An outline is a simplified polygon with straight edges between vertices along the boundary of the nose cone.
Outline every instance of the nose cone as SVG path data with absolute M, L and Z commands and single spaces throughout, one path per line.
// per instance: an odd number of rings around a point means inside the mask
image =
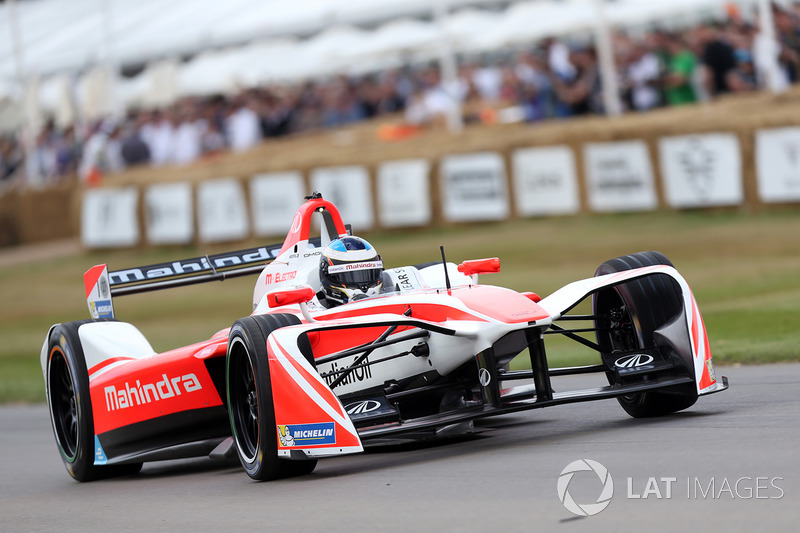
M 530 322 L 549 318 L 549 313 L 536 303 L 524 295 L 512 290 L 499 287 L 480 285 L 452 291 L 452 295 L 462 301 L 466 306 L 475 311 L 505 323 L 513 323 Z

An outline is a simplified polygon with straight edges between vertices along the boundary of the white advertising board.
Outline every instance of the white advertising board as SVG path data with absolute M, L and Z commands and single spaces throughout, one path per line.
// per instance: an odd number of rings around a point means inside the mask
M 774 203 L 800 201 L 800 127 L 783 128 L 759 130 L 756 134 L 756 166 L 759 197 L 763 202 Z
M 421 226 L 429 224 L 431 220 L 431 204 L 429 188 L 429 179 L 430 165 L 428 161 L 423 159 L 401 160 L 385 162 L 377 170 L 378 214 L 381 225 L 385 227 L 398 227 Z
M 351 224 L 354 233 L 372 228 L 374 221 L 370 181 L 367 169 L 362 166 L 343 166 L 341 167 L 326 167 L 313 169 L 310 178 L 312 189 L 322 192 L 323 198 L 335 204 L 339 210 L 345 224 Z
M 564 146 L 528 148 L 515 150 L 512 155 L 513 183 L 514 188 L 513 195 L 518 215 L 524 216 L 575 214 L 580 208 L 574 155 L 569 147 Z
M 710 206 L 738 205 L 744 202 L 741 163 L 739 143 L 736 135 L 728 133 L 714 133 L 710 134 L 663 137 L 659 139 L 659 156 L 666 203 L 674 208 L 686 208 Z
M 198 235 L 202 242 L 221 242 L 245 239 L 249 234 L 249 227 L 247 209 L 242 185 L 236 178 L 223 178 L 200 183 L 197 188 Z
M 145 229 L 147 240 L 150 244 L 188 244 L 193 240 L 194 232 L 193 201 L 191 184 L 179 182 L 175 183 L 151 185 L 146 190 L 144 196 L 144 213 Z
M 83 195 L 81 225 L 81 237 L 83 245 L 89 248 L 122 247 L 136 245 L 139 241 L 138 198 L 138 190 L 134 187 L 120 188 L 88 189 Z
M 249 183 L 253 228 L 256 236 L 279 235 L 285 235 L 289 229 L 289 225 L 297 209 L 303 202 L 306 195 L 302 177 L 299 172 L 280 172 L 255 175 Z
M 622 141 L 624 142 L 592 143 L 584 144 L 584 158 L 589 206 L 595 212 L 643 211 L 656 209 L 658 203 L 654 185 L 653 172 L 646 144 L 642 141 Z
M 452 155 L 443 157 L 440 164 L 440 183 L 444 218 L 450 221 L 502 220 L 509 217 L 507 181 L 504 160 L 498 152 L 481 152 L 470 154 Z

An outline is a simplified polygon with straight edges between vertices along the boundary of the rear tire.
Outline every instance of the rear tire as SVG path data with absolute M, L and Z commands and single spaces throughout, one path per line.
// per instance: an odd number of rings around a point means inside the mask
M 267 339 L 272 332 L 281 327 L 299 324 L 300 320 L 296 316 L 285 314 L 251 316 L 236 321 L 230 331 L 226 367 L 227 400 L 231 428 L 240 462 L 250 478 L 260 481 L 310 474 L 317 464 L 316 460 L 295 461 L 277 457 L 278 439 L 271 385 L 267 346 Z
M 597 331 L 597 341 L 605 354 L 617 351 L 626 351 L 655 346 L 654 331 L 672 319 L 682 306 L 682 296 L 673 282 L 664 276 L 651 276 L 646 278 L 599 291 L 592 297 L 592 309 L 595 316 L 609 317 L 620 326 L 611 331 Z M 695 403 L 698 397 L 694 387 L 672 392 L 654 391 L 618 397 L 619 404 L 631 416 L 637 418 L 660 416 L 686 409 Z M 622 256 L 605 262 L 595 271 L 595 276 L 614 273 L 647 266 L 658 265 L 674 266 L 662 253 L 651 251 Z M 613 374 L 609 373 L 609 379 L 613 384 Z
M 48 357 L 46 369 L 46 389 L 47 401 L 57 446 L 63 462 L 69 474 L 78 481 L 87 481 L 110 477 L 135 474 L 141 470 L 142 463 L 106 466 L 94 464 L 94 439 L 93 414 L 89 386 L 88 374 L 83 351 L 77 328 L 91 320 L 60 324 L 54 327 L 48 339 Z

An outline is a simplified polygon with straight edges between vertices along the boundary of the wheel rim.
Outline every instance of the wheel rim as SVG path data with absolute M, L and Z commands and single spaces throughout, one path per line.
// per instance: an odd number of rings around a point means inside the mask
M 73 378 L 66 360 L 62 351 L 56 347 L 51 351 L 49 389 L 51 410 L 57 441 L 66 459 L 71 462 L 75 460 L 78 440 L 78 402 L 75 392 Z
M 613 351 L 629 351 L 637 348 L 639 344 L 636 335 L 633 319 L 625 304 L 620 304 L 619 306 L 611 310 L 611 333 L 610 340 Z
M 231 389 L 231 413 L 233 418 L 236 441 L 240 451 L 248 462 L 254 461 L 259 442 L 259 429 L 258 394 L 255 381 L 253 368 L 249 355 L 239 341 L 232 349 L 229 381 Z
M 629 351 L 640 347 L 633 318 L 627 306 L 616 291 L 605 292 L 603 300 L 598 306 L 606 309 L 604 317 L 608 324 L 608 331 L 602 339 L 598 338 L 598 342 L 608 353 Z M 629 403 L 635 403 L 639 401 L 641 394 L 619 396 L 618 401 Z M 609 373 L 609 381 L 613 383 L 613 379 Z

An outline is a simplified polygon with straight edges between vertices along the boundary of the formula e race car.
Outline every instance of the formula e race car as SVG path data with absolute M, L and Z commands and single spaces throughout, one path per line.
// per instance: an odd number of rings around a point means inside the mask
M 498 258 L 465 261 L 457 265 L 443 261 L 384 269 L 382 259 L 366 241 L 350 235 L 336 207 L 316 192 L 299 207 L 283 244 L 108 272 L 106 264 L 92 267 L 84 276 L 90 319 L 51 326 L 40 355 L 56 444 L 69 474 L 79 481 L 138 472 L 143 462 L 197 456 L 238 458 L 251 479 L 264 480 L 310 473 L 320 458 L 362 452 L 363 447 L 470 433 L 474 420 L 565 403 L 614 398 L 634 418 L 663 415 L 691 407 L 700 396 L 727 389 L 727 378 L 716 378 L 703 321 L 689 286 L 664 255 L 656 252 L 637 253 L 603 262 L 593 277 L 570 283 L 547 297 L 479 283 L 478 276 L 500 271 Z M 115 319 L 112 297 L 227 278 L 257 273 L 252 314 L 196 344 L 157 354 L 135 326 Z M 554 335 L 566 337 L 597 353 L 596 365 L 550 369 L 544 340 Z M 597 372 L 597 388 L 553 391 L 551 377 Z M 520 356 L 530 370 L 509 370 L 509 363 Z M 319 236 L 310 235 L 319 220 Z

